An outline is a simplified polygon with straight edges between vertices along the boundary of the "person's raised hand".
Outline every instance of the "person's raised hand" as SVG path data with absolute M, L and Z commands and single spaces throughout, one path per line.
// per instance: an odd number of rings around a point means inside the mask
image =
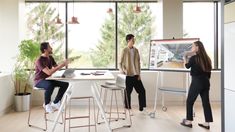
M 186 51 L 184 55 L 187 59 L 187 56 L 192 56 L 196 54 L 196 51 Z
M 67 65 L 71 62 L 67 59 L 66 58 L 63 62 L 64 66 L 69 66 Z

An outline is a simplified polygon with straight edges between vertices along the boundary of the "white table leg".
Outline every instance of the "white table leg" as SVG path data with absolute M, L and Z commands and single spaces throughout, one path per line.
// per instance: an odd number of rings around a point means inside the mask
M 153 112 L 150 112 L 149 115 L 151 118 L 155 118 L 155 114 L 157 110 L 157 100 L 158 94 L 158 90 L 159 86 L 158 88 L 160 76 L 160 72 L 159 71 L 155 74 L 157 74 L 155 86 L 155 92 L 154 103 L 154 107 Z
M 66 97 L 64 97 L 61 103 L 61 105 L 59 109 L 57 114 L 53 123 L 53 126 L 51 132 L 54 132 L 55 130 L 55 128 L 57 124 L 59 118 L 63 110 L 63 108 L 66 104 L 67 106 L 67 100 L 69 100 L 71 96 L 72 92 L 72 88 L 70 88 L 74 86 L 72 85 L 70 85 L 66 91 L 65 94 Z
M 108 130 L 108 132 L 112 132 L 112 130 L 108 121 L 106 117 L 106 116 L 103 106 L 101 102 L 100 96 L 98 91 L 98 87 L 96 83 L 97 82 L 92 82 L 91 90 L 92 90 L 93 97 L 94 97 L 97 104 L 100 110 L 101 114 L 104 119 L 106 126 Z

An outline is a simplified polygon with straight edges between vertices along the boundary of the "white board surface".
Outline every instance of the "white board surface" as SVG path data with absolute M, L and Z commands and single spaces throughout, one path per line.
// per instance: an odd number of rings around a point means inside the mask
M 228 89 L 233 90 L 235 91 L 235 79 L 234 81 L 235 75 L 234 77 L 235 73 L 235 22 L 231 22 L 233 23 L 228 23 L 224 25 L 224 82 L 224 87 Z

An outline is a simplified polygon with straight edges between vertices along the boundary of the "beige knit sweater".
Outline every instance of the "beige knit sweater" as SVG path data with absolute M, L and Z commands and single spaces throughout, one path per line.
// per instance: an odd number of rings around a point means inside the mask
M 134 74 L 131 63 L 131 60 L 130 49 L 131 48 L 127 47 L 125 48 L 124 48 L 122 52 L 121 57 L 119 64 L 119 68 L 120 72 L 121 72 L 128 76 L 133 76 Z M 134 49 L 134 66 L 136 70 L 137 75 L 140 75 L 140 58 L 139 53 L 137 48 L 133 47 Z

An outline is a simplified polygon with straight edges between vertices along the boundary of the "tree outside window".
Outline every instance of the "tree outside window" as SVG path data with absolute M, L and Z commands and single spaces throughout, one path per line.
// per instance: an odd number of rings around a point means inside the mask
M 65 59 L 65 50 L 69 53 L 67 57 L 80 56 L 81 54 L 81 58 L 72 62 L 69 67 L 84 69 L 82 68 L 107 69 L 115 69 L 122 50 L 126 45 L 125 38 L 126 34 L 130 33 L 134 34 L 136 38 L 136 42 L 135 46 L 140 50 L 141 62 L 142 68 L 147 68 L 149 59 L 149 48 L 151 36 L 156 36 L 155 29 L 155 16 L 152 12 L 156 3 L 139 3 L 142 11 L 141 13 L 134 13 L 133 10 L 136 4 L 134 3 L 107 3 L 103 2 L 91 3 L 82 3 L 68 3 L 68 12 L 67 16 L 69 20 L 72 15 L 78 17 L 80 24 L 74 25 L 68 24 L 68 38 L 67 49 L 65 49 L 65 26 L 66 22 L 62 25 L 56 25 L 54 21 L 58 13 L 57 3 L 27 3 L 28 13 L 28 17 L 27 22 L 28 28 L 28 37 L 40 42 L 45 41 L 51 42 L 54 49 L 55 58 L 59 61 Z M 65 21 L 65 3 L 60 3 L 60 18 Z M 107 9 L 111 7 L 113 10 L 113 14 L 107 13 Z M 117 4 L 117 10 L 115 10 L 115 4 Z M 72 7 L 72 6 L 74 6 L 74 12 Z M 116 21 L 116 14 L 118 18 Z
M 65 56 L 65 32 L 64 25 L 56 25 L 54 21 L 57 15 L 58 15 L 57 12 L 59 11 L 56 10 L 57 4 L 53 3 L 28 3 L 26 4 L 27 18 L 27 39 L 31 39 L 38 42 L 39 43 L 47 41 L 52 45 L 54 54 L 53 54 L 56 61 L 60 61 L 64 60 Z M 60 7 L 64 7 L 64 4 L 61 4 Z M 65 16 L 61 12 L 61 16 Z

